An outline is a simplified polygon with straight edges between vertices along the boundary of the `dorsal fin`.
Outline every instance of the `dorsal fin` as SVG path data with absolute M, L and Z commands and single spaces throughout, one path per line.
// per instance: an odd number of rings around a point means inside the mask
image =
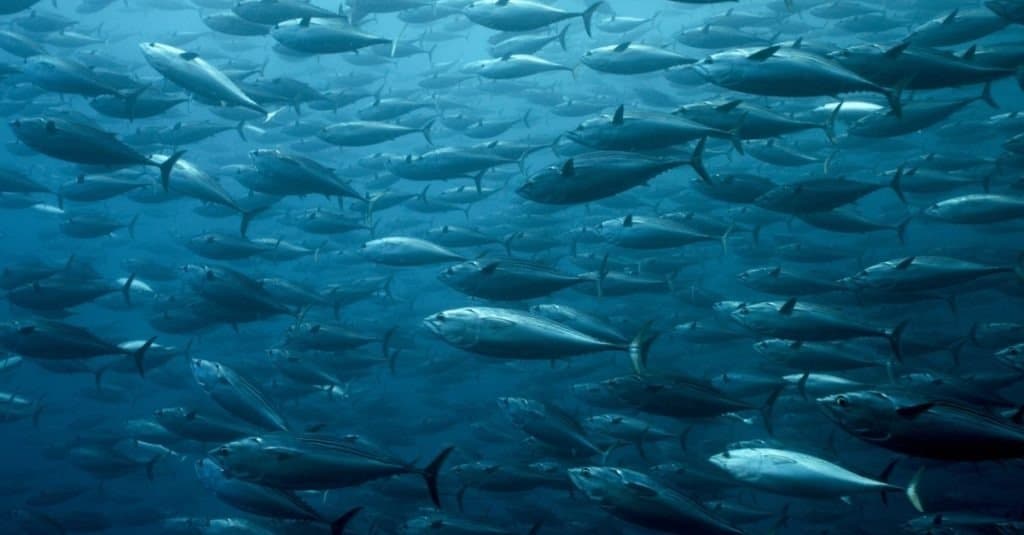
M 620 105 L 616 110 L 613 116 L 612 121 L 612 125 L 619 125 L 623 124 L 624 120 L 624 105 Z
M 780 315 L 790 315 L 793 311 L 797 303 L 797 298 L 793 297 L 786 301 L 779 310 Z
M 488 275 L 493 274 L 499 266 L 500 262 L 495 261 L 488 264 L 481 268 L 481 273 Z
M 914 256 L 910 256 L 900 261 L 896 266 L 895 270 L 904 270 L 910 267 L 913 263 L 916 257 Z
M 905 41 L 901 43 L 892 47 L 885 51 L 884 55 L 888 58 L 892 59 L 897 57 L 901 55 L 910 45 L 910 41 Z
M 570 159 L 566 160 L 562 167 L 561 172 L 561 176 L 566 177 L 575 176 L 574 163 L 574 159 L 570 158 Z
M 626 227 L 631 227 L 633 224 L 633 216 L 634 215 L 630 214 L 623 219 L 623 226 Z
M 736 99 L 715 107 L 716 111 L 724 112 L 728 112 L 733 110 L 739 106 L 742 102 L 742 100 Z
M 187 51 L 180 54 L 181 58 L 187 61 L 191 61 L 199 57 L 198 53 L 192 52 L 187 52 Z
M 959 8 L 955 8 L 944 18 L 941 24 L 945 25 L 953 22 L 956 18 L 959 12 Z
M 966 60 L 970 60 L 974 59 L 976 53 L 977 45 L 975 44 L 969 48 L 961 55 L 961 59 Z
M 766 60 L 772 56 L 781 48 L 780 45 L 773 45 L 760 50 L 749 55 L 747 59 L 754 61 L 762 61 Z
M 927 411 L 936 405 L 933 401 L 905 407 L 901 407 L 896 410 L 897 414 L 905 418 L 912 419 Z
M 631 44 L 631 42 L 627 41 L 616 46 L 613 50 L 615 52 L 622 52 L 628 49 Z

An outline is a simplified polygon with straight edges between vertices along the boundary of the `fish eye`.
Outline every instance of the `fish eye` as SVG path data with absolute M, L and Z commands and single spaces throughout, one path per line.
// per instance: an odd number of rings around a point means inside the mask
M 580 475 L 584 477 L 585 478 L 590 478 L 592 475 L 591 470 L 588 468 L 584 468 L 579 471 Z
M 225 457 L 229 455 L 230 453 L 230 449 L 225 446 L 221 446 L 223 447 L 218 448 L 217 453 L 220 456 Z
M 447 268 L 446 273 L 449 275 L 454 275 L 454 270 L 452 267 L 448 267 L 450 268 Z
M 836 405 L 842 408 L 846 408 L 849 404 L 849 400 L 844 396 L 838 396 L 835 401 Z
M 435 315 L 435 320 L 440 322 L 444 322 L 446 319 L 444 313 L 439 313 Z

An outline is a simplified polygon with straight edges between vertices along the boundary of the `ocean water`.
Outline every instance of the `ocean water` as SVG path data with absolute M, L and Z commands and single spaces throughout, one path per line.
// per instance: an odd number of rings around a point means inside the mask
M 8 306 L 0 306 L 0 504 L 3 533 L 321 533 L 354 508 L 346 533 L 530 533 L 1015 533 L 1022 528 L 1017 488 L 1024 453 L 1021 277 L 1021 101 L 1024 7 L 1015 2 L 918 1 L 685 3 L 662 0 L 554 1 L 361 0 L 354 2 L 160 0 L 28 2 L 0 2 L 0 144 L 0 277 Z M 178 159 L 161 184 L 160 162 Z

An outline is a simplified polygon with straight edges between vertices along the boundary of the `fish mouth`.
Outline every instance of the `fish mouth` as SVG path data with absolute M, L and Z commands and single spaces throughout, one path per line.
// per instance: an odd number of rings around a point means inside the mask
M 563 135 L 571 141 L 578 143 L 581 143 L 582 137 L 575 131 L 568 131 Z
M 440 326 L 434 316 L 428 316 L 422 320 L 423 327 L 432 333 L 438 336 L 441 336 L 441 331 Z

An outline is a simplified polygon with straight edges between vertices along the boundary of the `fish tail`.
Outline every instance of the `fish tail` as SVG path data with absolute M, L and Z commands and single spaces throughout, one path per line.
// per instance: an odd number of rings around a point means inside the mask
M 588 36 L 592 36 L 591 25 L 592 20 L 593 16 L 599 7 L 606 3 L 602 0 L 597 2 L 596 2 L 587 8 L 581 15 L 583 20 L 585 31 Z
M 771 437 L 773 434 L 773 413 L 774 407 L 778 399 L 785 387 L 785 384 L 781 384 L 774 389 L 760 409 L 762 417 L 766 430 Z
M 132 356 L 140 376 L 144 376 L 144 368 L 143 361 L 145 353 L 150 349 L 157 337 L 153 336 L 146 341 L 139 349 L 133 352 Z
M 652 322 L 648 321 L 640 330 L 629 344 L 628 349 L 629 354 L 635 374 L 642 375 L 646 370 L 650 347 L 654 341 L 658 338 L 659 333 L 651 331 Z
M 122 287 L 121 290 L 124 300 L 127 305 L 131 305 L 131 298 L 130 293 L 132 285 L 135 279 L 136 275 L 135 273 L 131 273 Z
M 460 513 L 464 511 L 464 497 L 468 488 L 465 484 L 457 491 L 456 496 L 458 508 Z
M 695 148 L 690 159 L 689 164 L 703 181 L 711 185 L 714 185 L 704 165 L 704 150 L 708 139 L 705 137 L 700 139 Z
M 157 462 L 163 458 L 163 454 L 157 454 L 149 461 L 145 463 L 145 472 L 148 480 L 153 482 L 154 478 L 154 469 Z
M 331 535 L 340 535 L 344 532 L 346 525 L 364 508 L 360 506 L 351 509 L 330 523 L 330 529 Z
M 889 186 L 896 194 L 903 204 L 908 204 L 902 189 L 902 180 L 904 176 L 904 167 L 900 165 L 897 169 L 893 177 L 890 182 Z
M 912 506 L 920 513 L 925 513 L 925 506 L 918 493 L 918 489 L 924 472 L 924 466 L 922 466 L 915 474 L 912 479 L 906 490 L 906 495 Z
M 160 178 L 162 187 L 165 192 L 168 191 L 169 185 L 170 175 L 176 163 L 187 151 L 183 150 L 175 152 L 162 163 L 158 165 L 160 172 Z
M 897 457 L 888 463 L 879 476 L 878 480 L 885 484 L 885 487 L 880 491 L 882 504 L 888 505 L 888 501 L 886 492 L 898 491 L 903 491 L 904 489 L 895 486 L 888 483 L 890 477 L 895 467 L 899 462 L 901 458 Z
M 887 335 L 893 355 L 896 360 L 901 362 L 903 357 L 902 346 L 902 338 L 906 328 L 909 324 L 909 320 L 905 320 L 897 325 L 897 326 L 887 333 Z
M 432 501 L 437 508 L 441 508 L 438 486 L 438 477 L 440 470 L 448 456 L 453 452 L 455 446 L 449 446 L 443 450 L 435 457 L 433 461 L 422 470 L 422 475 L 426 483 Z

